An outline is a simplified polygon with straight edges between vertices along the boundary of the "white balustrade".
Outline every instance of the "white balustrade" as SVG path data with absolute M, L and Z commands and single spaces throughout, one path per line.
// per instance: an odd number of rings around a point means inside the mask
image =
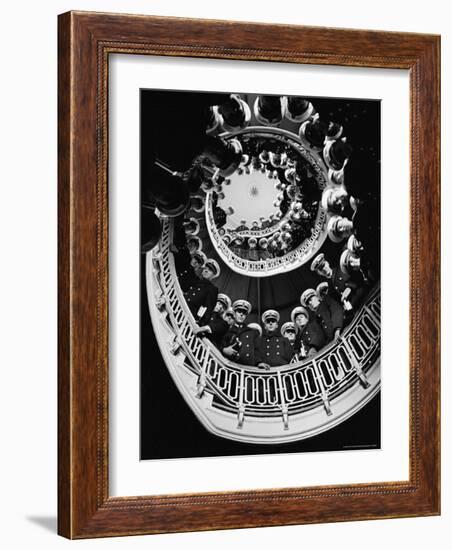
M 375 288 L 350 325 L 346 328 L 339 341 L 331 343 L 312 358 L 279 367 L 275 367 L 268 371 L 237 364 L 226 359 L 207 339 L 198 337 L 194 332 L 196 323 L 187 305 L 178 281 L 172 254 L 169 250 L 172 234 L 172 221 L 164 220 L 159 252 L 160 269 L 154 271 L 154 276 L 165 299 L 164 306 L 174 337 L 172 347 L 173 353 L 184 353 L 184 367 L 198 375 L 197 397 L 201 398 L 206 391 L 213 396 L 212 407 L 234 414 L 238 420 L 238 427 L 242 429 L 247 417 L 266 417 L 283 415 L 284 429 L 288 429 L 290 416 L 322 406 L 328 416 L 334 413 L 334 399 L 356 383 L 360 383 L 365 389 L 369 386 L 365 372 L 379 357 L 380 335 L 380 288 Z

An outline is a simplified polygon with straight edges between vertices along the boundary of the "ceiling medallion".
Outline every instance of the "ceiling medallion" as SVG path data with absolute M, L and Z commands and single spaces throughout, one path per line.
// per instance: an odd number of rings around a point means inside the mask
M 257 186 L 253 185 L 250 189 L 250 196 L 253 197 L 257 197 L 259 193 Z

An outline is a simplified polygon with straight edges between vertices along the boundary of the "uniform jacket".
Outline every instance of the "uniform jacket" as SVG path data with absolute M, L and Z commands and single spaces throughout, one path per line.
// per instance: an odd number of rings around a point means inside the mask
M 234 323 L 227 332 L 223 340 L 222 348 L 228 347 L 233 344 L 238 339 L 241 344 L 238 355 L 232 358 L 235 362 L 245 365 L 253 366 L 257 364 L 259 357 L 259 350 L 258 346 L 259 334 L 255 329 L 249 327 L 245 324 Z
M 340 301 L 342 294 L 346 288 L 350 288 L 352 291 L 348 299 L 354 307 L 359 302 L 363 295 L 366 284 L 360 272 L 353 272 L 351 275 L 342 271 L 340 267 L 333 268 L 333 274 L 331 279 L 329 279 L 329 285 L 332 291 L 333 297 Z
M 220 313 L 213 311 L 207 324 L 210 328 L 212 332 L 206 334 L 206 337 L 213 342 L 215 346 L 219 348 L 225 336 L 229 329 L 229 324 L 225 321 Z
M 180 223 L 175 224 L 174 243 L 178 250 L 178 252 L 174 254 L 174 258 L 176 270 L 181 288 L 185 293 L 189 286 L 197 282 L 199 279 L 196 274 L 194 269 L 190 264 L 191 256 L 188 250 L 185 233 Z
M 335 331 L 337 329 L 342 329 L 344 321 L 344 314 L 343 309 L 339 303 L 333 298 L 327 295 L 322 300 L 316 312 L 312 312 L 312 318 L 317 321 L 325 334 L 326 342 L 327 343 L 333 340 Z
M 283 336 L 279 335 L 277 331 L 270 333 L 265 330 L 259 340 L 259 353 L 258 362 L 266 363 L 271 366 L 277 366 L 289 364 L 293 354 L 292 346 L 289 341 Z
M 252 261 L 258 261 L 259 259 L 259 250 L 256 248 L 250 248 L 247 255 L 248 259 Z
M 316 351 L 320 350 L 326 343 L 325 335 L 321 327 L 316 319 L 310 319 L 306 325 L 300 330 L 297 333 L 294 346 L 296 353 L 302 358 L 307 356 L 303 354 L 302 349 L 303 348 L 307 354 L 311 348 L 315 348 Z
M 210 282 L 204 279 L 198 279 L 187 286 L 184 293 L 187 304 L 199 325 L 203 325 L 208 324 L 209 319 L 210 319 L 217 300 L 218 291 L 217 287 Z M 200 308 L 205 308 L 205 310 L 200 311 Z
M 342 271 L 340 267 L 335 267 L 332 271 L 332 277 L 328 280 L 330 288 L 334 291 L 334 296 L 340 300 L 342 294 L 347 287 L 354 288 L 357 286 L 351 279 L 349 274 Z

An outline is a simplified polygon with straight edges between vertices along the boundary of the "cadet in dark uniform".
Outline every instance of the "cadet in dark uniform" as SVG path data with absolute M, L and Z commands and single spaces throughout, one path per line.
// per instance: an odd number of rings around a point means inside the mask
M 320 326 L 316 320 L 310 317 L 308 310 L 305 307 L 299 306 L 292 311 L 291 316 L 293 322 L 297 328 L 297 332 L 294 345 L 295 352 L 300 360 L 313 355 L 325 345 L 325 336 Z
M 188 220 L 183 222 L 184 229 L 187 236 L 195 236 L 199 233 L 200 229 L 200 225 L 197 219 L 196 219 L 192 217 Z
M 278 324 L 280 316 L 278 312 L 274 310 L 267 310 L 262 315 L 262 320 L 264 324 L 264 329 L 263 334 L 259 341 L 260 358 L 257 366 L 261 368 L 268 369 L 271 367 L 289 364 L 293 354 L 289 341 L 278 333 Z
M 330 290 L 330 286 L 328 282 L 327 281 L 323 281 L 318 284 L 315 290 L 320 299 L 321 300 L 322 300 L 324 296 L 328 294 Z
M 207 324 L 217 301 L 218 289 L 212 284 L 211 280 L 217 277 L 220 273 L 220 269 L 218 263 L 212 259 L 208 259 L 205 263 L 202 270 L 202 278 L 190 284 L 184 294 L 188 305 L 195 319 L 200 326 Z
M 350 278 L 350 282 L 348 284 L 352 283 L 356 286 L 350 298 L 350 301 L 353 307 L 359 305 L 363 298 L 366 290 L 371 284 L 371 276 L 368 276 L 363 268 L 363 263 L 360 256 L 355 252 L 347 248 L 342 252 L 340 259 L 340 268 L 343 273 Z
M 234 230 L 238 232 L 244 231 L 246 231 L 248 230 L 248 226 L 246 224 L 246 220 L 240 220 L 240 225 Z
M 257 248 L 257 241 L 256 237 L 250 237 L 248 240 L 248 244 L 249 248 L 248 253 L 248 259 L 252 261 L 255 261 L 259 260 L 259 252 Z
M 235 254 L 240 257 L 243 257 L 244 249 L 245 248 L 244 243 L 244 238 L 239 235 L 235 235 L 234 239 L 230 245 L 230 250 Z
M 191 256 L 190 264 L 197 278 L 201 279 L 202 277 L 202 271 L 207 259 L 206 255 L 201 251 L 194 252 Z
M 296 334 L 297 330 L 294 323 L 292 322 L 287 322 L 282 325 L 281 330 L 281 335 L 288 340 L 291 350 L 292 354 L 292 358 L 295 354 L 295 342 Z
M 232 307 L 226 310 L 223 315 L 223 318 L 227 323 L 229 327 L 233 325 L 235 321 L 234 314 Z
M 346 190 L 343 186 L 337 186 L 332 188 L 330 187 L 323 191 L 321 203 L 325 210 L 326 210 L 332 214 L 339 215 L 350 219 L 353 215 L 354 211 L 350 203 L 350 198 Z
M 207 324 L 199 327 L 195 329 L 195 334 L 205 336 L 214 343 L 216 347 L 220 347 L 224 337 L 229 328 L 229 324 L 224 320 L 223 315 L 227 309 L 231 307 L 231 300 L 226 294 L 218 294 L 217 298 L 217 302 Z
M 347 249 L 342 253 L 338 267 L 332 268 L 327 260 L 325 259 L 323 254 L 319 254 L 314 260 L 311 265 L 311 269 L 327 279 L 330 287 L 332 297 L 341 302 L 345 311 L 350 311 L 359 303 L 363 296 L 367 281 L 360 269 L 360 259 L 356 254 Z
M 344 320 L 343 310 L 338 302 L 328 295 L 325 295 L 321 301 L 315 290 L 311 288 L 304 291 L 300 299 L 301 305 L 308 308 L 311 312 L 311 318 L 317 320 L 325 335 L 326 339 L 326 344 L 335 339 L 339 339 L 341 330 L 343 326 Z
M 193 257 L 190 252 L 185 234 L 181 225 L 175 222 L 174 240 L 170 247 L 170 251 L 174 253 L 174 261 L 180 285 L 183 292 L 186 292 L 190 286 L 194 284 L 198 281 L 198 277 L 193 266 Z M 203 254 L 199 250 L 194 253 Z
M 198 251 L 201 251 L 202 247 L 202 243 L 199 237 L 194 236 L 187 238 L 187 247 L 190 254 L 192 254 Z
M 286 338 L 291 342 L 294 342 L 295 340 L 297 330 L 295 325 L 294 322 L 287 322 L 282 325 L 281 330 L 281 335 Z
M 329 294 L 338 301 L 341 302 L 346 310 L 351 309 L 350 297 L 358 287 L 358 286 L 351 278 L 350 274 L 344 271 L 339 267 L 331 268 L 330 264 L 325 258 L 323 253 L 320 253 L 313 261 L 311 265 L 311 270 L 316 272 L 319 275 L 327 279 L 330 289 Z
M 264 260 L 266 260 L 270 258 L 271 254 L 268 249 L 268 239 L 264 237 L 263 237 L 259 239 L 259 259 Z
M 342 216 L 334 215 L 329 219 L 327 227 L 327 233 L 332 242 L 338 243 L 345 239 L 348 239 L 352 233 L 353 229 L 353 225 L 352 221 Z
M 230 327 L 223 340 L 222 347 L 223 354 L 229 359 L 241 364 L 246 365 L 255 366 L 258 359 L 258 345 L 259 335 L 256 330 L 244 324 L 247 316 L 251 310 L 251 304 L 245 300 L 238 300 L 233 303 L 233 307 L 235 321 Z

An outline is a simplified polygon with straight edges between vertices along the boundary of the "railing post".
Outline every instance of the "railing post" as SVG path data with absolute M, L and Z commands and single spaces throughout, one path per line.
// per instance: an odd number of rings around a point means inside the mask
M 197 386 L 197 390 L 196 397 L 200 399 L 202 396 L 204 392 L 205 388 L 207 384 L 207 368 L 208 362 L 210 357 L 208 352 L 206 352 L 204 357 L 202 369 L 200 375 L 199 381 Z
M 170 347 L 170 351 L 172 355 L 176 355 L 180 349 L 181 347 L 181 342 L 178 336 L 176 335 L 174 335 L 171 339 L 169 343 Z
M 321 392 L 321 396 L 324 407 L 327 415 L 330 416 L 333 414 L 331 408 L 327 390 L 325 388 L 322 378 L 322 374 L 315 359 L 312 359 L 313 364 L 317 377 L 318 382 L 320 386 Z
M 366 375 L 362 369 L 353 352 L 348 341 L 344 338 L 342 341 L 351 361 L 359 379 L 362 385 L 365 389 L 369 388 L 371 384 L 368 380 Z
M 167 301 L 166 298 L 162 292 L 157 292 L 155 295 L 155 300 L 157 308 L 161 311 L 165 306 Z
M 239 398 L 238 417 L 238 422 L 237 427 L 238 429 L 242 429 L 244 421 L 245 407 L 243 402 L 244 400 L 244 392 L 245 388 L 244 381 L 245 372 L 244 369 L 241 369 L 240 382 L 240 394 Z
M 284 393 L 281 374 L 279 370 L 277 372 L 278 381 L 278 385 L 281 399 L 281 403 L 280 407 L 282 412 L 284 428 L 284 430 L 288 430 L 289 428 L 288 406 L 285 401 Z

